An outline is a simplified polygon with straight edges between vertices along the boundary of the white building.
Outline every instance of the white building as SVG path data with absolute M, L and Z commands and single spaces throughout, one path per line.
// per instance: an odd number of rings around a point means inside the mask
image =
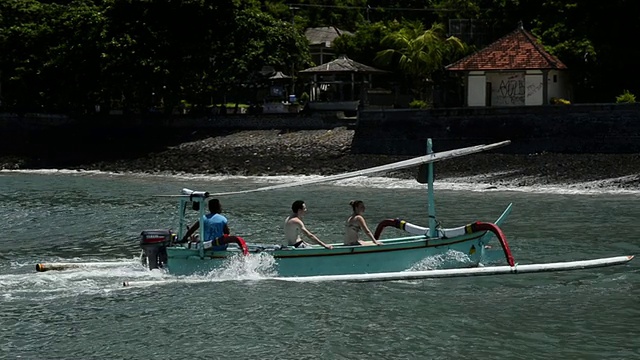
M 499 39 L 481 50 L 447 66 L 447 70 L 462 73 L 464 78 L 465 93 L 465 106 L 475 107 L 544 105 L 552 103 L 553 98 L 570 100 L 570 89 L 567 68 L 559 59 L 545 51 L 542 45 L 535 37 L 520 26 L 513 32 Z

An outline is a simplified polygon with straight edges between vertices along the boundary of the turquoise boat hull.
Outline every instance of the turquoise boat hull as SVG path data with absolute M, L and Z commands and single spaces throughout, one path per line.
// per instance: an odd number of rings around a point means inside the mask
M 336 245 L 331 251 L 318 246 L 301 249 L 286 247 L 282 249 L 249 246 L 249 256 L 266 253 L 274 258 L 277 275 L 283 277 L 298 276 L 328 275 L 391 272 L 407 270 L 424 259 L 454 251 L 466 254 L 471 264 L 477 264 L 482 257 L 486 243 L 483 239 L 484 233 L 477 233 L 457 239 L 429 239 L 425 236 L 382 240 L 383 245 L 357 246 Z M 167 249 L 168 261 L 167 266 L 170 273 L 177 275 L 205 274 L 217 269 L 222 268 L 234 258 L 243 256 L 240 250 L 232 249 L 221 251 L 206 250 L 202 257 L 197 249 L 189 249 L 181 247 L 172 247 Z
M 449 238 L 430 238 L 425 235 L 388 239 L 381 239 L 383 245 L 353 246 L 335 245 L 331 250 L 316 246 L 305 248 L 282 247 L 275 245 L 261 245 L 249 244 L 249 256 L 265 254 L 274 258 L 274 269 L 278 276 L 283 277 L 394 272 L 408 270 L 428 258 L 447 254 L 452 251 L 461 254 L 465 254 L 463 265 L 470 266 L 477 265 L 484 258 L 485 248 L 494 233 L 482 231 Z M 170 274 L 181 275 L 205 274 L 229 266 L 230 262 L 243 257 L 239 248 L 231 248 L 221 251 L 206 250 L 201 253 L 199 249 L 194 249 L 178 246 L 166 248 L 168 258 L 167 267 Z M 511 209 L 511 204 L 494 224 L 499 225 L 505 220 Z M 443 263 L 438 261 L 438 268 L 447 267 L 446 256 Z M 456 266 L 460 266 L 460 261 L 454 261 Z

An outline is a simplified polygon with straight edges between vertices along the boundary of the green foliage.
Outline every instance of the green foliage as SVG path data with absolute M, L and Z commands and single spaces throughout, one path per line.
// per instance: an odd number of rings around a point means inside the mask
M 372 62 L 378 52 L 384 49 L 381 43 L 382 39 L 388 36 L 392 33 L 401 29 L 401 24 L 397 22 L 376 22 L 372 23 L 361 23 L 353 35 L 342 35 L 334 41 L 333 46 L 336 53 L 341 54 L 345 54 L 350 58 L 358 62 L 373 65 Z
M 310 97 L 308 93 L 307 92 L 303 92 L 300 97 L 300 102 L 304 104 L 305 104 L 309 101 Z
M 244 83 L 254 83 L 257 72 L 265 65 L 297 70 L 307 66 L 310 58 L 305 37 L 286 21 L 278 20 L 260 10 L 260 1 L 221 0 L 213 2 L 201 0 L 166 1 L 112 0 L 97 2 L 90 0 L 76 0 L 65 5 L 31 0 L 7 0 L 0 2 L 0 69 L 3 103 L 12 108 L 47 109 L 51 111 L 81 111 L 98 103 L 109 104 L 113 102 L 125 108 L 163 107 L 170 110 L 184 100 L 194 104 L 209 103 L 213 94 L 224 94 Z
M 628 90 L 624 90 L 622 94 L 616 97 L 616 103 L 634 103 L 636 102 L 636 98 L 634 94 L 630 93 Z
M 335 26 L 345 30 L 353 30 L 361 23 L 365 21 L 365 11 L 367 4 L 367 0 L 338 0 L 328 1 L 306 0 L 299 0 L 295 2 L 301 6 L 294 6 L 296 16 L 296 22 L 304 25 L 304 27 L 316 27 Z
M 429 107 L 428 103 L 422 100 L 414 100 L 409 103 L 409 107 L 413 109 L 425 109 L 429 108 Z
M 546 0 L 428 0 L 336 0 L 332 1 L 300 0 L 295 5 L 283 0 L 72 0 L 1 0 L 0 5 L 0 87 L 3 106 L 17 110 L 84 111 L 102 103 L 105 110 L 112 101 L 126 108 L 175 107 L 183 99 L 195 105 L 221 101 L 221 97 L 259 83 L 258 71 L 266 64 L 288 73 L 308 66 L 310 61 L 308 45 L 302 31 L 308 26 L 333 26 L 353 32 L 353 36 L 343 36 L 334 42 L 334 49 L 357 61 L 401 73 L 410 80 L 418 98 L 426 94 L 427 78 L 442 86 L 443 67 L 465 55 L 468 51 L 459 40 L 448 35 L 446 25 L 451 18 L 477 20 L 473 40 L 484 39 L 484 45 L 514 30 L 519 21 L 567 66 L 574 92 L 573 101 L 603 102 L 612 99 L 635 100 L 633 93 L 640 93 L 640 47 L 630 46 L 626 34 L 640 34 L 636 0 L 611 0 L 607 2 Z M 619 96 L 620 89 L 629 89 Z
M 375 60 L 384 65 L 394 63 L 409 77 L 413 79 L 415 92 L 422 99 L 424 95 L 426 82 L 432 80 L 433 74 L 444 67 L 446 60 L 451 59 L 457 54 L 463 53 L 466 49 L 465 43 L 453 36 L 446 37 L 446 32 L 443 24 L 435 23 L 426 31 L 420 22 L 412 22 L 382 39 L 382 45 L 390 47 L 377 53 Z
M 279 1 L 264 1 L 264 11 L 272 16 L 277 19 L 285 21 L 291 20 L 293 15 L 289 5 Z
M 445 59 L 457 53 L 461 53 L 465 50 L 465 46 L 458 38 L 451 36 L 446 38 L 446 33 L 444 25 L 437 23 L 433 24 L 430 29 L 425 30 L 421 23 L 414 22 L 389 35 L 382 39 L 382 44 L 390 48 L 378 52 L 375 60 L 383 64 L 388 64 L 395 61 L 401 70 L 405 71 L 408 75 L 423 78 L 429 78 L 431 74 L 442 67 Z
M 568 68 L 574 90 L 574 101 L 585 102 L 600 102 L 609 101 L 617 95 L 620 89 L 629 89 L 634 92 L 640 91 L 640 71 L 636 69 L 640 58 L 640 47 L 630 46 L 624 34 L 635 34 L 640 32 L 640 23 L 637 11 L 630 10 L 638 4 L 632 0 L 613 0 L 604 2 L 592 1 L 576 1 L 548 0 L 544 1 L 522 0 L 511 2 L 500 0 L 489 0 L 481 7 L 492 8 L 486 15 L 490 18 L 502 21 L 499 34 L 505 34 L 514 28 L 517 21 L 523 20 L 524 27 L 540 38 L 546 49 L 559 58 Z M 625 76 L 620 76 L 620 69 L 625 69 Z

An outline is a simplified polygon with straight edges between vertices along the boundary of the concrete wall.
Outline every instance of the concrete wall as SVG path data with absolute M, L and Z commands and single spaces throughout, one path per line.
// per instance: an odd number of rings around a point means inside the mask
M 569 74 L 565 71 L 552 70 L 547 73 L 548 95 L 547 103 L 550 103 L 551 98 L 560 98 L 565 99 L 571 101 L 570 86 Z
M 157 127 L 175 129 L 251 130 L 278 129 L 310 130 L 317 129 L 329 129 L 337 126 L 354 125 L 355 119 L 338 116 L 334 113 L 319 113 L 308 115 L 297 113 L 270 114 L 252 115 L 217 115 L 194 117 L 188 115 L 172 116 L 150 115 L 145 116 L 133 115 L 94 115 L 74 118 L 64 115 L 40 114 L 35 113 L 20 115 L 9 113 L 0 113 L 0 134 L 21 131 L 36 131 L 62 127 L 66 127 L 124 129 Z
M 327 129 L 339 127 L 355 127 L 356 118 L 337 117 L 335 113 L 307 115 L 301 114 L 231 115 L 201 117 L 148 115 L 143 117 L 138 115 L 95 115 L 73 118 L 62 115 L 38 114 L 14 114 L 0 113 L 0 155 L 20 155 L 35 156 L 55 150 L 70 158 L 74 156 L 101 158 L 108 156 L 114 158 L 158 150 L 187 141 L 213 136 L 218 136 L 245 130 L 275 130 L 297 131 Z
M 559 105 L 479 108 L 455 108 L 424 110 L 391 110 L 361 111 L 357 119 L 338 117 L 335 113 L 307 116 L 299 114 L 265 115 L 260 116 L 238 115 L 192 118 L 184 116 L 172 117 L 107 116 L 72 119 L 65 116 L 31 114 L 22 116 L 0 113 L 0 154 L 37 153 L 52 147 L 84 147 L 109 153 L 120 150 L 125 154 L 133 145 L 143 151 L 151 146 L 160 147 L 199 137 L 221 135 L 231 132 L 246 130 L 273 129 L 298 131 L 302 130 L 329 129 L 346 126 L 355 129 L 352 147 L 353 153 L 413 155 L 425 154 L 426 138 L 433 138 L 436 151 L 506 140 L 512 140 L 512 145 L 496 150 L 505 153 L 530 153 L 545 152 L 572 153 L 640 153 L 640 104 L 599 104 L 563 106 Z
M 549 104 L 552 97 L 570 99 L 566 72 L 554 70 L 549 71 L 533 70 L 525 71 L 511 71 L 507 72 L 495 71 L 480 72 L 476 71 L 470 72 L 466 80 L 467 90 L 467 106 L 520 106 L 524 105 L 533 106 Z M 487 83 L 491 84 L 489 97 L 491 103 L 486 105 L 487 93 Z
M 194 118 L 185 117 L 181 118 L 170 118 L 160 119 L 163 126 L 178 128 L 240 130 L 257 130 L 280 129 L 305 130 L 328 129 L 340 126 L 355 125 L 355 119 L 338 118 L 334 113 L 323 114 L 318 113 L 313 115 L 295 114 L 273 114 L 251 115 L 221 116 Z
M 484 73 L 485 72 L 470 72 L 466 80 L 467 88 L 467 100 L 466 102 L 467 106 L 486 106 L 486 82 L 489 81 Z
M 640 104 L 594 104 L 590 105 L 552 106 L 528 106 L 497 108 L 459 108 L 424 110 L 392 110 L 372 112 L 364 111 L 360 113 L 352 146 L 352 152 L 360 153 L 420 155 L 425 153 L 426 138 L 434 139 L 434 150 L 439 151 L 511 139 L 512 145 L 496 150 L 503 153 L 532 153 L 545 152 L 572 153 L 640 153 Z
M 546 103 L 548 104 L 548 101 L 545 101 L 544 94 L 544 85 L 543 80 L 544 80 L 542 71 L 538 70 L 531 70 L 526 72 L 525 81 L 525 105 L 529 106 L 536 105 L 542 105 Z

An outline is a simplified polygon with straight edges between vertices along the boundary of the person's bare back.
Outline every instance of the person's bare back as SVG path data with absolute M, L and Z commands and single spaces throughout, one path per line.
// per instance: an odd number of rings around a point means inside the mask
M 289 246 L 294 246 L 298 243 L 302 242 L 301 235 L 300 237 L 301 231 L 300 232 L 301 224 L 300 226 L 301 221 L 296 217 L 298 216 L 293 214 L 286 218 L 284 227 L 285 237 L 286 241 Z

